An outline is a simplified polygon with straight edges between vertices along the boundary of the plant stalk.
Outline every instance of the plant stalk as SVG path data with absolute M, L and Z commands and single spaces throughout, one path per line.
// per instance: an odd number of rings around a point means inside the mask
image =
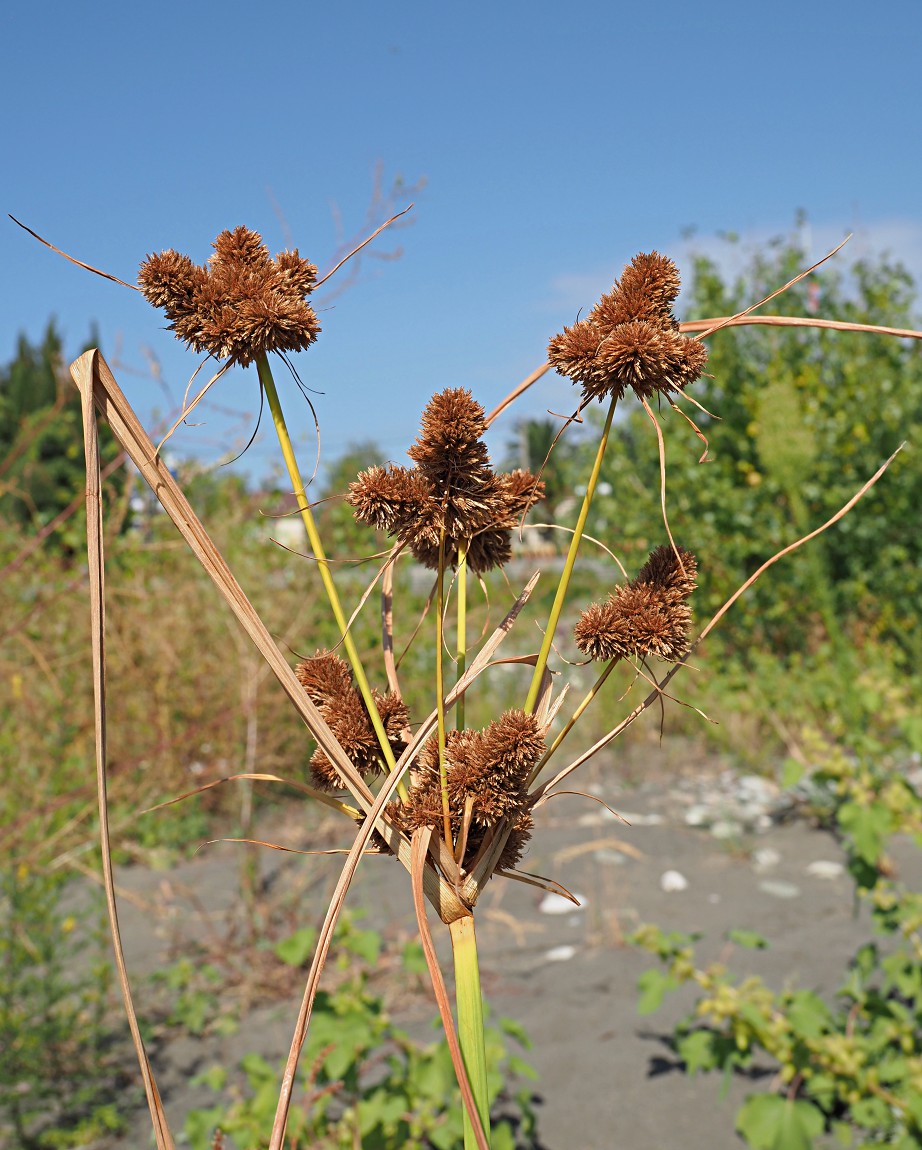
M 296 459 L 267 356 L 261 353 L 256 360 L 260 381 L 265 392 L 290 481 L 327 596 L 349 660 L 355 679 L 377 737 L 383 757 L 389 771 L 394 772 L 396 762 L 362 664 L 345 616 L 306 493 L 306 489 Z M 401 794 L 405 791 L 401 782 Z
M 591 503 L 598 481 L 618 398 L 613 396 L 576 525 L 571 540 L 564 568 L 557 589 L 525 704 L 525 711 L 533 711 L 536 704 L 543 676 L 566 595 Z
M 457 647 L 456 680 L 461 680 L 466 669 L 466 603 L 467 581 L 467 543 L 460 543 L 458 550 L 457 589 Z M 465 710 L 465 697 L 462 693 L 456 704 L 456 725 L 458 730 L 464 730 Z
M 452 922 L 449 927 L 453 952 L 459 1042 L 466 1071 L 476 1101 L 478 1113 L 486 1136 L 490 1141 L 489 1106 L 485 1045 L 483 1004 L 473 916 L 464 916 Z M 470 1120 L 465 1109 L 464 1116 L 464 1150 L 477 1150 L 477 1144 Z
M 450 808 L 447 783 L 446 748 L 447 738 L 446 734 L 444 670 L 444 604 L 445 530 L 443 525 L 440 532 L 438 558 L 436 617 L 436 685 L 437 733 L 443 826 L 443 832 L 446 848 L 453 853 L 453 845 Z
M 556 752 L 564 740 L 593 700 L 621 658 L 617 657 L 609 661 L 587 694 L 535 766 L 529 779 L 529 787 L 537 777 L 548 762 Z

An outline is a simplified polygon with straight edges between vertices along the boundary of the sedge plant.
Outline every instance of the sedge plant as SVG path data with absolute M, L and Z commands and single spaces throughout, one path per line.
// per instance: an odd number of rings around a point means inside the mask
M 489 1148 L 491 1140 L 475 910 L 481 891 L 496 876 L 568 893 L 556 882 L 528 874 L 520 865 L 534 828 L 534 809 L 551 798 L 571 772 L 667 695 L 666 686 L 730 605 L 770 564 L 829 525 L 817 527 L 762 566 L 693 639 L 691 610 L 698 560 L 689 548 L 676 543 L 667 521 L 663 464 L 664 537 L 633 577 L 613 578 L 606 598 L 574 605 L 570 589 L 618 403 L 633 399 L 644 405 L 662 448 L 663 438 L 653 403 L 677 408 L 707 364 L 706 338 L 719 328 L 749 322 L 792 322 L 789 318 L 741 315 L 682 325 L 671 312 L 679 291 L 678 268 L 660 253 L 638 254 L 586 317 L 550 340 L 547 360 L 490 415 L 464 387 L 433 394 L 421 416 L 418 438 L 407 451 L 412 465 L 373 466 L 357 474 L 346 496 L 357 520 L 393 540 L 379 574 L 384 593 L 380 658 L 373 667 L 356 647 L 349 629 L 371 592 L 346 614 L 290 438 L 269 359 L 307 350 L 321 333 L 309 296 L 319 284 L 316 267 L 293 250 L 271 257 L 258 234 L 241 227 L 219 235 L 207 265 L 171 250 L 149 256 L 140 267 L 139 288 L 187 345 L 225 365 L 255 366 L 309 541 L 311 556 L 341 639 L 336 650 L 320 649 L 293 668 L 267 631 L 166 467 L 98 352 L 87 352 L 71 368 L 83 399 L 88 466 L 88 520 L 97 702 L 98 767 L 104 868 L 109 851 L 105 813 L 104 587 L 94 406 L 99 409 L 289 696 L 312 737 L 311 785 L 299 787 L 359 826 L 319 934 L 266 1146 L 282 1150 L 300 1053 L 335 925 L 356 867 L 364 854 L 393 855 L 409 874 L 422 942 L 464 1103 L 464 1150 Z M 551 607 L 538 651 L 506 658 L 501 646 L 529 604 L 537 573 L 515 598 L 499 625 L 469 646 L 467 611 L 473 581 L 508 563 L 514 533 L 542 494 L 541 477 L 524 470 L 501 473 L 492 468 L 483 437 L 489 425 L 527 387 L 552 367 L 582 388 L 575 417 L 591 402 L 606 405 L 604 426 Z M 436 676 L 428 713 L 410 715 L 394 654 L 392 593 L 402 561 L 419 563 L 434 574 L 432 617 L 417 626 L 418 642 L 432 641 Z M 566 737 L 620 662 L 631 663 L 650 690 L 591 750 L 561 765 Z M 520 665 L 520 705 L 506 709 L 479 730 L 466 725 L 463 699 L 496 661 Z M 567 717 L 565 687 L 558 687 L 564 617 L 577 616 L 572 642 L 584 658 L 600 664 L 596 684 Z M 427 899 L 449 932 L 454 957 L 455 1019 L 435 953 L 426 910 Z M 159 1147 L 173 1143 L 139 1035 L 137 1045 Z M 116 907 L 109 873 L 110 910 L 123 991 L 131 1015 L 130 987 L 119 950 Z M 884 472 L 886 463 L 829 523 L 843 515 Z

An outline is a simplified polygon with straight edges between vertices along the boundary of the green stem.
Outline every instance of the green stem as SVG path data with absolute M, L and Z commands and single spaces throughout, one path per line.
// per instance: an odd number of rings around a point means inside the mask
M 345 650 L 354 674 L 357 687 L 363 699 L 389 771 L 395 770 L 396 762 L 360 658 L 351 635 L 306 493 L 305 487 L 296 459 L 267 356 L 262 354 L 255 359 L 260 380 L 265 392 L 288 474 L 336 623 L 342 636 Z
M 543 676 L 566 595 L 591 503 L 598 481 L 618 398 L 613 396 L 576 525 L 571 540 L 567 556 L 550 614 L 525 705 L 525 711 L 533 711 L 536 704 Z
M 458 1023 L 458 1035 L 463 1061 L 477 1106 L 477 1110 L 488 1142 L 490 1141 L 489 1106 L 484 1030 L 483 1002 L 473 916 L 465 916 L 451 923 L 450 928 L 455 974 L 455 988 Z M 477 1150 L 477 1145 L 470 1119 L 464 1110 L 464 1150 Z
M 457 679 L 463 678 L 466 668 L 466 600 L 467 578 L 467 548 L 465 543 L 460 543 L 458 550 L 457 591 L 458 600 L 457 611 Z M 456 701 L 456 724 L 458 730 L 463 730 L 465 717 L 465 698 L 463 694 Z
M 445 531 L 443 523 L 440 533 L 438 557 L 436 629 L 436 676 L 437 732 L 444 840 L 449 852 L 453 851 L 450 807 L 447 783 L 446 748 L 447 739 L 444 700 L 445 695 L 444 684 L 443 624 L 445 607 L 444 599 Z
M 587 708 L 598 693 L 604 683 L 620 660 L 620 656 L 610 660 L 598 678 L 566 724 L 557 735 L 533 770 L 529 779 L 529 786 L 533 782 L 547 763 L 552 757 Z

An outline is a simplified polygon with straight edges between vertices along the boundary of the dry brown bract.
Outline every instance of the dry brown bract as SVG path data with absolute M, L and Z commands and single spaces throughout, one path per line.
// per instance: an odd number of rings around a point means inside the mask
M 675 262 L 655 252 L 637 254 L 608 294 L 603 295 L 588 316 L 552 339 L 547 350 L 551 364 L 562 374 L 582 385 L 584 401 L 612 396 L 621 399 L 629 387 L 643 400 L 658 392 L 666 394 L 680 392 L 702 373 L 708 354 L 702 342 L 682 335 L 671 309 L 681 286 Z
M 696 561 L 692 552 L 679 549 L 678 554 L 669 546 L 661 546 L 653 551 L 635 579 L 626 585 L 618 586 L 605 603 L 591 605 L 581 616 L 575 628 L 576 644 L 583 653 L 597 661 L 651 655 L 674 662 L 687 653 L 691 613 L 687 601 L 695 587 Z
M 544 484 L 525 469 L 497 475 L 493 470 L 482 437 L 486 429 L 485 412 L 466 389 L 447 389 L 432 398 L 423 412 L 420 436 L 408 452 L 416 467 L 377 466 L 361 473 L 351 485 L 348 498 L 359 521 L 388 533 L 406 545 L 419 562 L 437 570 L 440 539 L 444 529 L 446 565 L 456 565 L 461 544 L 467 548 L 467 564 L 477 574 L 505 564 L 511 555 L 511 532 L 530 508 L 543 496 Z
M 313 308 L 305 300 L 316 282 L 317 268 L 294 251 L 283 251 L 272 259 L 259 234 L 243 227 L 221 232 L 213 244 L 215 252 L 204 267 L 194 264 L 190 258 L 170 249 L 147 257 L 140 267 L 138 280 L 141 291 L 152 305 L 164 310 L 177 337 L 196 350 L 244 366 L 264 353 L 301 351 L 315 341 L 321 329 Z

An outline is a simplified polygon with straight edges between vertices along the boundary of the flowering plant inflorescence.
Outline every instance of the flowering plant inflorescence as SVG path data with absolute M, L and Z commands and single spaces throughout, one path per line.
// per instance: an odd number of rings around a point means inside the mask
M 681 281 L 675 263 L 658 253 L 638 254 L 587 316 L 549 341 L 549 362 L 531 378 L 552 366 L 582 388 L 579 406 L 608 398 L 608 414 L 538 652 L 512 661 L 531 669 L 520 706 L 509 707 L 479 730 L 465 724 L 463 706 L 530 598 L 532 579 L 493 634 L 482 637 L 470 666 L 467 661 L 467 571 L 479 576 L 509 562 L 514 532 L 544 493 L 541 477 L 524 470 L 501 473 L 492 468 L 483 437 L 489 423 L 483 408 L 465 388 L 446 389 L 433 395 L 422 414 L 419 436 L 408 452 L 412 467 L 393 463 L 360 471 L 346 497 L 357 520 L 394 540 L 383 569 L 382 678 L 374 688 L 352 636 L 289 438 L 268 358 L 308 348 L 321 330 L 308 298 L 318 283 L 317 269 L 294 250 L 272 258 L 257 233 L 241 228 L 219 234 L 207 266 L 171 250 L 147 257 L 140 269 L 139 286 L 152 305 L 163 309 L 177 337 L 199 352 L 242 366 L 255 362 L 317 565 L 342 642 L 342 651 L 320 650 L 291 670 L 151 446 L 97 353 L 87 353 L 73 368 L 88 412 L 93 401 L 104 407 L 124 447 L 158 495 L 285 688 L 317 743 L 309 761 L 315 796 L 360 825 L 317 945 L 268 1145 L 275 1150 L 283 1145 L 294 1072 L 337 916 L 357 862 L 369 847 L 397 857 L 410 873 L 423 942 L 430 944 L 423 894 L 450 929 L 454 960 L 460 1048 L 433 949 L 427 954 L 465 1105 L 465 1149 L 490 1146 L 482 1009 L 473 912 L 484 885 L 496 874 L 543 886 L 547 882 L 517 869 L 534 827 L 534 811 L 588 755 L 584 753 L 549 780 L 539 778 L 616 663 L 632 660 L 652 689 L 589 753 L 602 748 L 664 694 L 664 687 L 723 611 L 692 642 L 690 601 L 696 584 L 697 557 L 676 542 L 664 521 L 666 542 L 654 548 L 633 579 L 613 585 L 607 599 L 582 607 L 571 641 L 557 633 L 617 404 L 632 391 L 655 421 L 648 401 L 656 394 L 673 403 L 702 373 L 708 356 L 702 340 L 689 335 L 671 312 Z M 430 625 L 436 668 L 431 714 L 410 716 L 393 656 L 391 593 L 395 564 L 402 555 L 435 572 L 435 610 Z M 557 643 L 571 642 L 583 655 L 606 664 L 596 684 L 565 723 L 558 720 L 566 691 L 555 691 L 549 661 Z M 172 1145 L 139 1037 L 139 1052 L 160 1147 Z M 443 658 L 452 591 L 457 625 L 456 682 L 447 685 Z M 90 535 L 91 572 L 102 539 Z M 673 664 L 659 681 L 653 659 Z

